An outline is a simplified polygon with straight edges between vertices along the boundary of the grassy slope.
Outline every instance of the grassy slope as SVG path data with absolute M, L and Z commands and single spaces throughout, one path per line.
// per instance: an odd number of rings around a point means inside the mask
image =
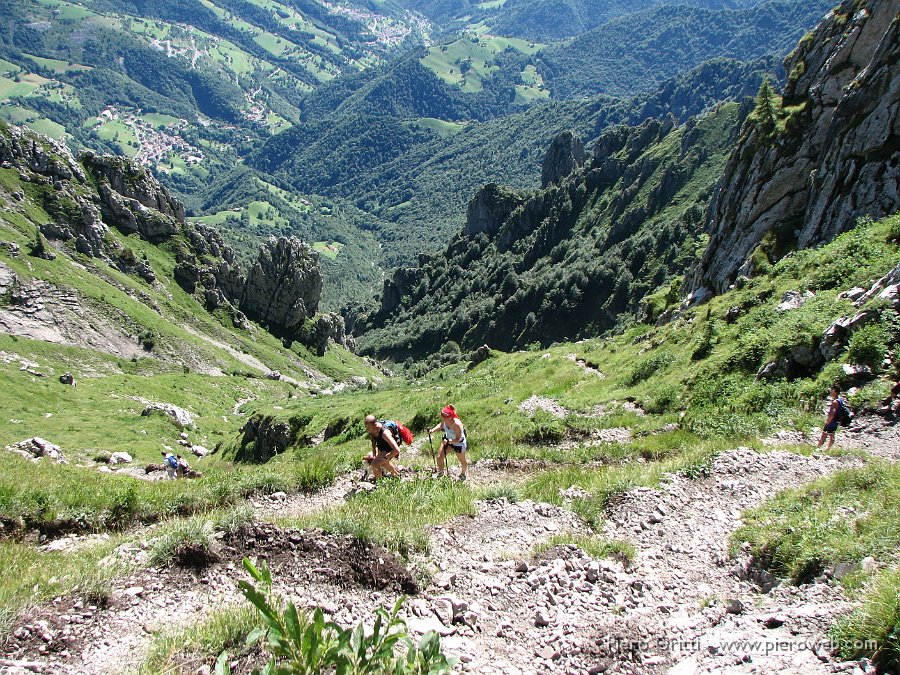
M 61 525 L 79 518 L 95 529 L 114 528 L 138 519 L 152 520 L 230 503 L 253 491 L 294 490 L 320 486 L 338 471 L 354 467 L 369 447 L 360 421 L 368 412 L 407 422 L 418 436 L 437 421 L 437 409 L 449 401 L 457 405 L 470 431 L 472 458 L 528 458 L 545 460 L 545 468 L 517 488 L 501 488 L 511 494 L 560 503 L 559 490 L 576 484 L 588 493 L 573 505 L 590 523 L 600 523 L 609 496 L 637 484 L 653 485 L 668 470 L 700 476 L 711 454 L 779 428 L 808 428 L 822 420 L 810 403 L 821 400 L 847 354 L 810 378 L 769 384 L 755 381 L 756 368 L 791 345 L 818 334 L 834 318 L 853 310 L 836 293 L 855 284 L 866 285 L 900 262 L 898 246 L 884 242 L 900 215 L 876 224 L 867 223 L 822 249 L 792 255 L 741 288 L 687 312 L 664 327 L 637 326 L 619 336 L 555 345 L 545 350 L 499 354 L 468 371 L 462 363 L 450 365 L 415 383 L 274 401 L 290 391 L 284 384 L 159 371 L 141 362 L 129 366 L 116 359 L 6 337 L 2 348 L 61 370 L 84 358 L 98 376 L 83 379 L 76 391 L 23 373 L 14 362 L 1 371 L 10 406 L 16 391 L 44 402 L 41 410 L 28 412 L 34 433 L 61 434 L 76 441 L 63 448 L 79 459 L 102 443 L 102 429 L 84 421 L 105 414 L 116 435 L 133 442 L 138 456 L 152 459 L 158 445 L 178 432 L 161 419 L 143 419 L 129 409 L 129 387 L 144 387 L 162 397 L 178 397 L 178 386 L 187 391 L 180 400 L 200 413 L 196 435 L 228 440 L 202 481 L 149 483 L 72 466 L 27 463 L 5 455 L 0 488 L 0 514 L 40 525 L 50 519 Z M 465 484 L 430 482 L 398 485 L 355 498 L 343 506 L 302 522 L 376 539 L 401 552 L 425 546 L 423 527 L 470 510 L 478 494 Z M 221 414 L 246 390 L 262 399 L 245 410 L 295 425 L 298 442 L 264 466 L 241 468 L 230 463 L 239 450 L 238 422 L 220 427 Z M 531 418 L 518 405 L 535 394 L 550 398 L 574 413 L 561 420 L 541 411 Z M 783 313 L 773 311 L 784 290 L 811 288 L 818 294 L 801 309 Z M 630 442 L 589 445 L 586 436 L 593 428 L 629 427 L 635 435 Z M 879 378 L 857 391 L 854 401 L 878 399 L 886 381 Z M 431 464 L 427 439 L 416 456 L 404 451 L 401 462 L 423 467 Z M 22 426 L 0 419 L 5 438 L 18 438 Z M 640 417 L 619 404 L 631 398 L 650 411 Z M 743 315 L 731 326 L 721 319 L 732 306 L 742 307 Z M 5 611 L 14 613 L 29 600 L 17 594 Z M 327 427 L 330 438 L 314 448 L 309 440 Z M 0 555 L 15 555 L 13 543 L 0 546 Z M 570 353 L 588 361 L 589 371 L 570 359 Z M 895 491 L 896 471 L 884 478 Z M 77 571 L 76 561 L 58 564 Z M 680 429 L 665 430 L 667 424 L 678 421 Z M 34 558 L 23 574 L 44 560 Z M 896 506 L 887 501 L 887 514 L 896 513 Z

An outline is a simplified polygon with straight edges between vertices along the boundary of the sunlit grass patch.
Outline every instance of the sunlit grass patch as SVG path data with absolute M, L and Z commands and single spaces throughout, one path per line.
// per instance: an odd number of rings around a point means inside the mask
M 374 542 L 406 557 L 411 551 L 428 551 L 428 527 L 448 520 L 456 516 L 475 513 L 475 494 L 466 484 L 447 479 L 402 481 L 382 479 L 374 491 L 353 495 L 343 504 L 306 517 L 279 522 L 283 526 L 306 528 L 317 527 L 334 534 L 351 534 L 361 539 Z
M 864 594 L 862 606 L 846 617 L 840 619 L 830 632 L 831 638 L 843 659 L 858 659 L 865 656 L 873 660 L 880 672 L 896 671 L 900 664 L 900 590 L 900 568 L 895 565 L 879 573 Z
M 732 549 L 736 550 L 743 542 L 750 542 L 752 554 L 772 572 L 800 583 L 813 578 L 837 563 L 858 563 L 867 556 L 887 562 L 900 546 L 900 466 L 876 461 L 862 468 L 845 470 L 795 490 L 787 490 L 745 515 L 745 525 L 732 535 Z M 859 575 L 848 575 L 841 580 L 848 586 L 860 581 Z
M 627 541 L 621 540 L 612 540 L 595 535 L 587 535 L 568 533 L 554 535 L 549 539 L 534 545 L 533 554 L 537 555 L 547 550 L 560 546 L 573 545 L 579 548 L 590 556 L 598 559 L 615 558 L 627 564 L 632 563 L 637 553 L 634 545 Z
M 4 570 L 0 578 L 0 634 L 7 634 L 18 616 L 28 608 L 62 594 L 70 592 L 77 594 L 89 604 L 103 605 L 110 592 L 110 580 L 117 574 L 124 573 L 130 565 L 116 558 L 110 558 L 108 563 L 100 564 L 124 539 L 117 537 L 80 551 L 67 553 L 41 551 L 33 546 L 9 540 L 0 541 L 0 569 Z
M 714 443 L 701 443 L 665 460 L 650 462 L 640 461 L 619 465 L 612 465 L 589 469 L 575 466 L 547 470 L 536 475 L 523 486 L 522 491 L 526 497 L 559 505 L 563 504 L 562 492 L 575 486 L 585 492 L 585 496 L 574 499 L 570 507 L 596 529 L 603 521 L 606 507 L 612 497 L 637 486 L 656 486 L 668 474 L 681 473 L 690 477 L 699 477 L 707 473 L 704 468 L 721 449 L 721 445 Z
M 205 620 L 197 624 L 170 630 L 155 636 L 147 657 L 137 671 L 141 675 L 157 675 L 161 673 L 195 672 L 200 666 L 211 661 L 226 649 L 234 656 L 246 651 L 245 642 L 247 636 L 261 624 L 257 610 L 244 604 L 217 609 Z

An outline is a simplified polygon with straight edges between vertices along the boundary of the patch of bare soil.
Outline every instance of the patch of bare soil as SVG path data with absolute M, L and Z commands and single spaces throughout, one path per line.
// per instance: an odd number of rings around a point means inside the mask
M 105 605 L 88 602 L 73 595 L 59 598 L 35 609 L 14 627 L 0 654 L 0 674 L 33 672 L 67 674 L 119 673 L 139 663 L 154 633 L 204 620 L 212 609 L 245 602 L 236 589 L 236 582 L 246 576 L 240 564 L 244 557 L 267 560 L 280 592 L 299 599 L 302 606 L 323 606 L 332 613 L 348 605 L 348 598 L 364 597 L 368 603 L 383 592 L 412 594 L 419 590 L 416 582 L 404 565 L 385 549 L 349 537 L 333 536 L 317 531 L 282 530 L 270 524 L 259 524 L 220 538 L 213 550 L 218 561 L 205 566 L 144 568 L 115 581 Z M 365 604 L 359 600 L 360 615 Z

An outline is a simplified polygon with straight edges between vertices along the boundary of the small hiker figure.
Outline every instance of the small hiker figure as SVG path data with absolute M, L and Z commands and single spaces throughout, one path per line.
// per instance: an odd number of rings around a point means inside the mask
M 74 376 L 69 372 L 62 374 L 59 379 L 60 383 L 74 387 L 78 387 L 77 386 Z
M 176 456 L 169 452 L 163 451 L 161 453 L 164 459 L 164 464 L 168 480 L 177 478 L 178 462 Z
M 185 477 L 190 470 L 189 462 L 179 454 L 177 457 L 177 475 L 180 477 Z
M 399 477 L 399 472 L 391 460 L 400 456 L 399 446 L 392 433 L 386 429 L 385 425 L 378 421 L 374 415 L 368 415 L 364 421 L 365 427 L 370 437 L 372 451 L 363 458 L 368 465 L 376 481 L 384 475 L 385 471 L 394 477 Z
M 840 395 L 840 389 L 838 385 L 833 385 L 830 391 L 831 401 L 826 416 L 826 421 L 817 446 L 821 448 L 827 437 L 828 443 L 826 450 L 830 449 L 834 443 L 836 430 L 838 426 L 848 427 L 852 420 L 852 415 L 846 402 Z
M 889 417 L 896 418 L 900 415 L 900 354 L 898 354 L 894 363 L 894 367 L 897 375 L 896 381 L 891 388 L 887 397 L 881 401 L 881 406 L 878 410 L 879 414 L 883 414 Z
M 443 438 L 437 460 L 438 476 L 449 475 L 449 471 L 445 471 L 446 451 L 450 448 L 455 452 L 460 464 L 461 471 L 459 480 L 467 480 L 467 442 L 465 428 L 459 416 L 452 405 L 447 405 L 440 411 L 442 422 L 429 430 L 429 435 L 439 430 L 443 431 Z

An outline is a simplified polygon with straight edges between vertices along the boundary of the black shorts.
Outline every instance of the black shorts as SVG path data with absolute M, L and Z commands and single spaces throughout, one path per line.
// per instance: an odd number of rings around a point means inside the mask
M 824 426 L 824 431 L 827 433 L 835 433 L 839 424 L 838 420 L 833 420 L 832 422 L 828 423 Z
M 444 437 L 443 441 L 447 442 L 447 446 L 452 449 L 458 454 L 459 454 L 467 450 L 467 446 L 461 445 L 457 445 L 450 443 L 446 437 Z

